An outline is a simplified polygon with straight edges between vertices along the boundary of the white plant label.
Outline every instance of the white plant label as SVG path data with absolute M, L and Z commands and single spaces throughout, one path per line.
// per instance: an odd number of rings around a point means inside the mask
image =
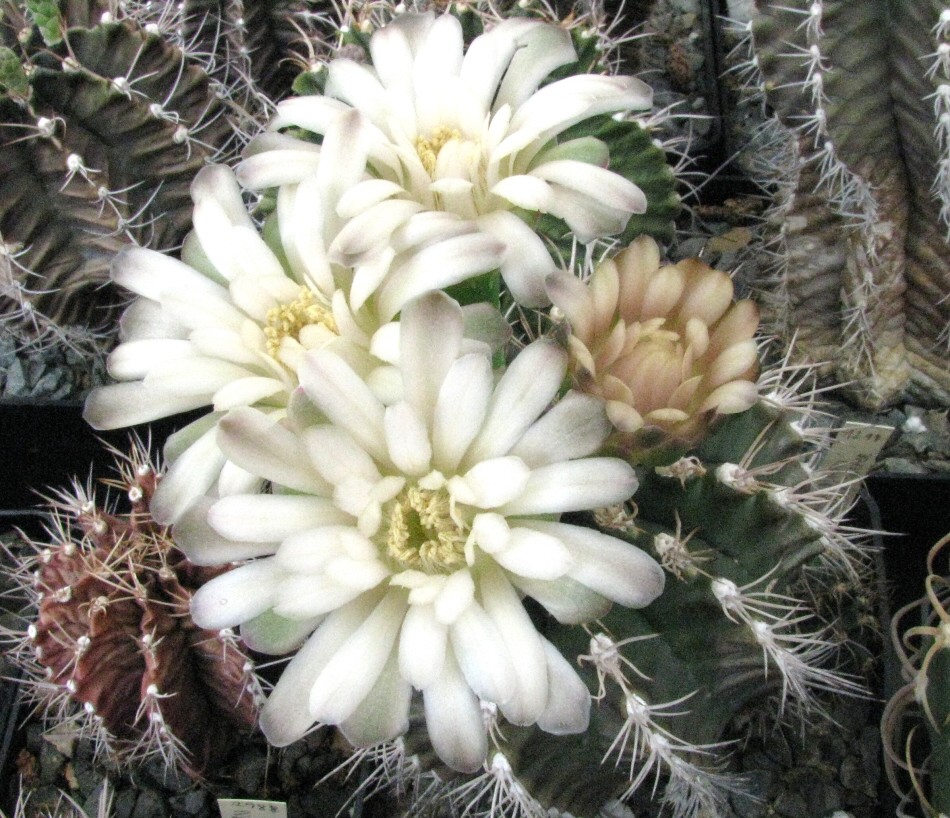
M 218 799 L 218 806 L 222 818 L 287 818 L 287 807 L 285 802 L 245 799 Z

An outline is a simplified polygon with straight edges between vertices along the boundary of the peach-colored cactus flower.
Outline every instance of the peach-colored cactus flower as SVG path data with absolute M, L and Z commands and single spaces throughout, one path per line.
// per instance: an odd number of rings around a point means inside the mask
M 757 398 L 758 353 L 753 337 L 759 324 L 758 308 L 750 300 L 735 301 L 731 277 L 693 258 L 667 265 L 662 264 L 659 248 L 653 238 L 642 236 L 613 258 L 600 262 L 586 283 L 564 272 L 547 277 L 548 295 L 568 321 L 574 387 L 605 399 L 608 416 L 617 431 L 613 441 L 632 454 L 639 449 L 663 443 L 691 444 L 699 440 L 716 416 L 745 411 Z

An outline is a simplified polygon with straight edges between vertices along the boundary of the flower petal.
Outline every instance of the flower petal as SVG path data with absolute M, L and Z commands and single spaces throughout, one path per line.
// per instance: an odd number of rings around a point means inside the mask
M 479 591 L 486 612 L 498 629 L 513 664 L 517 670 L 515 677 L 515 693 L 508 702 L 500 705 L 503 714 L 512 724 L 525 725 L 534 723 L 544 711 L 549 697 L 548 684 L 548 665 L 541 639 L 523 606 L 518 595 L 500 570 L 490 568 L 482 573 Z
M 191 616 L 199 627 L 214 630 L 236 626 L 257 616 L 271 607 L 278 586 L 284 574 L 272 559 L 266 558 L 239 566 L 210 580 L 197 590 L 191 600 Z
M 520 458 L 508 456 L 481 461 L 466 472 L 464 476 L 457 476 L 449 479 L 448 488 L 453 499 L 458 502 L 484 509 L 498 507 L 521 495 L 529 479 L 530 471 Z
M 441 672 L 445 661 L 448 627 L 436 619 L 432 605 L 421 604 L 410 606 L 403 621 L 399 645 L 399 668 L 404 678 L 413 686 L 419 689 L 424 689 L 433 683 Z
M 464 679 L 453 654 L 449 650 L 441 673 L 434 682 L 423 690 L 424 708 L 427 731 L 434 750 L 445 763 L 457 771 L 469 773 L 479 770 L 483 765 L 488 749 L 487 736 L 479 701 Z
M 593 396 L 571 390 L 559 402 L 532 424 L 511 451 L 512 455 L 519 457 L 532 469 L 554 462 L 586 457 L 596 452 L 608 435 L 611 428 L 603 401 Z
M 326 350 L 314 350 L 306 355 L 300 369 L 299 376 L 301 384 L 308 396 L 331 422 L 349 432 L 353 439 L 370 454 L 382 462 L 386 462 L 388 455 L 385 444 L 384 422 L 384 408 L 359 375 L 334 353 Z
M 217 438 L 218 444 L 227 457 L 246 470 L 277 484 L 304 493 L 327 497 L 333 489 L 313 468 L 306 459 L 299 457 L 299 439 L 272 417 L 251 408 L 240 408 L 231 411 L 219 422 Z
M 308 528 L 353 522 L 351 516 L 339 510 L 331 501 L 324 498 L 301 495 L 236 495 L 218 500 L 211 507 L 208 514 L 208 523 L 220 534 L 240 542 L 270 541 L 277 542 L 293 534 Z
M 336 651 L 319 674 L 310 690 L 309 709 L 314 720 L 330 724 L 338 724 L 350 717 L 372 689 L 384 668 L 394 645 L 406 608 L 405 593 L 395 590 L 389 592 L 366 619 Z
M 499 510 L 507 516 L 548 514 L 593 509 L 625 501 L 633 494 L 638 485 L 636 473 L 628 463 L 617 458 L 584 458 L 571 461 L 555 462 L 533 469 L 522 494 Z
M 432 421 L 438 395 L 447 373 L 458 356 L 464 328 L 464 321 L 461 309 L 455 301 L 443 293 L 429 293 L 405 306 L 400 323 L 400 367 L 402 371 L 406 399 L 427 427 Z
M 421 477 L 430 471 L 432 450 L 425 424 L 411 406 L 404 401 L 386 408 L 384 420 L 387 442 L 391 461 L 401 473 L 415 477 Z
M 453 652 L 470 687 L 481 699 L 499 704 L 507 702 L 515 691 L 515 668 L 498 628 L 482 607 L 476 603 L 468 606 L 449 628 L 449 635 Z
M 500 272 L 515 301 L 527 307 L 544 307 L 550 303 L 545 286 L 545 278 L 557 269 L 544 243 L 534 230 L 514 214 L 506 211 L 496 211 L 479 216 L 478 223 L 481 228 L 505 243 L 505 251 L 500 264 Z
M 575 734 L 585 732 L 588 728 L 590 720 L 591 696 L 588 689 L 566 658 L 548 641 L 542 638 L 543 647 L 547 661 L 549 697 L 544 710 L 537 723 L 543 731 L 557 735 Z
M 454 472 L 466 450 L 481 428 L 492 393 L 493 385 L 491 363 L 487 356 L 479 354 L 467 354 L 455 361 L 449 369 L 441 386 L 433 413 L 432 434 L 433 466 L 446 474 Z
M 409 710 L 412 692 L 411 686 L 400 674 L 394 650 L 387 663 L 370 691 L 353 713 L 339 725 L 340 731 L 350 744 L 356 747 L 366 747 L 393 740 L 407 731 L 409 726 Z
M 562 523 L 536 520 L 523 520 L 521 525 L 558 538 L 568 549 L 574 560 L 569 576 L 598 593 L 625 606 L 636 608 L 644 607 L 657 598 L 664 588 L 665 572 L 652 557 L 633 545 L 591 529 Z
M 505 372 L 494 391 L 482 428 L 469 450 L 463 462 L 473 463 L 508 453 L 528 428 L 541 414 L 557 393 L 566 371 L 567 355 L 554 341 L 540 340 L 534 342 L 520 352 Z
M 172 531 L 175 544 L 193 564 L 204 566 L 225 564 L 262 556 L 270 556 L 277 551 L 277 543 L 272 541 L 252 541 L 238 542 L 222 536 L 207 524 L 207 513 L 216 500 L 209 497 L 202 497 L 182 514 L 175 524 Z
M 381 594 L 363 594 L 351 603 L 329 615 L 302 647 L 283 671 L 274 689 L 261 710 L 259 724 L 269 743 L 279 747 L 286 746 L 304 735 L 315 722 L 308 709 L 310 691 L 314 682 L 328 661 L 365 620 L 381 598 Z

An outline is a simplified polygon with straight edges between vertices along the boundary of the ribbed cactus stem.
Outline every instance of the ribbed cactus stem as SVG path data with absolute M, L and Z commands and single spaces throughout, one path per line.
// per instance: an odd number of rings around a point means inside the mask
M 253 726 L 262 694 L 253 665 L 231 631 L 211 632 L 197 629 L 187 612 L 193 590 L 214 573 L 188 565 L 172 543 L 167 531 L 152 520 L 149 509 L 158 476 L 141 447 L 120 462 L 119 478 L 109 484 L 122 490 L 128 510 L 121 512 L 99 502 L 89 487 L 60 492 L 52 501 L 56 521 L 49 544 L 34 544 L 35 556 L 18 559 L 17 577 L 37 608 L 24 633 L 5 633 L 43 712 L 56 719 L 73 721 L 79 732 L 88 732 L 97 738 L 99 749 L 130 763 L 157 755 L 169 767 L 181 767 L 197 776 L 209 771 L 228 754 L 236 737 Z
M 767 319 L 800 359 L 818 364 L 860 402 L 875 409 L 906 396 L 929 402 L 945 402 L 950 386 L 945 377 L 949 315 L 944 307 L 950 286 L 947 274 L 947 143 L 950 54 L 946 3 L 929 0 L 911 5 L 883 0 L 858 4 L 829 0 L 786 2 L 762 0 L 743 38 L 753 53 L 737 71 L 750 93 L 769 104 L 777 116 L 760 130 L 756 139 L 764 157 L 750 159 L 750 168 L 774 196 L 763 231 L 763 241 L 753 249 L 761 274 L 758 280 Z M 878 36 L 883 27 L 893 32 L 892 38 Z

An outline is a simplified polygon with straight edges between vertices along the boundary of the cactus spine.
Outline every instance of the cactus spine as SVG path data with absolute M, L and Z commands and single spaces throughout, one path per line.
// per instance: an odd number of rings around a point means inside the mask
M 950 814 L 950 572 L 946 565 L 946 549 L 950 541 L 949 535 L 935 544 L 928 554 L 924 596 L 897 612 L 892 621 L 892 641 L 901 664 L 901 671 L 906 684 L 889 701 L 882 719 L 886 768 L 890 784 L 901 797 L 901 809 L 915 801 L 928 818 Z M 938 558 L 945 564 L 943 570 L 937 566 Z M 922 723 L 924 727 L 923 737 L 919 728 Z
M 790 3 L 759 1 L 746 33 L 752 56 L 739 70 L 756 100 L 765 101 L 777 114 L 759 131 L 754 146 L 763 156 L 749 159 L 756 177 L 775 195 L 755 257 L 764 269 L 758 284 L 770 323 L 799 360 L 816 363 L 863 405 L 875 410 L 902 398 L 943 405 L 950 399 L 947 371 L 950 281 L 946 273 L 950 250 L 947 243 L 947 101 L 950 97 L 949 8 L 937 0 L 908 4 L 881 0 L 859 4 L 826 0 Z M 884 28 L 894 35 L 882 39 Z
M 166 529 L 155 524 L 147 510 L 158 476 L 141 445 L 119 460 L 119 478 L 109 484 L 125 492 L 131 510 L 122 513 L 100 503 L 90 490 L 77 485 L 52 499 L 53 520 L 50 543 L 31 542 L 35 553 L 20 560 L 16 574 L 35 608 L 23 633 L 5 633 L 42 714 L 58 722 L 69 721 L 102 741 L 102 749 L 124 761 L 135 762 L 158 754 L 166 763 L 200 775 L 221 762 L 238 734 L 253 727 L 261 692 L 252 664 L 231 633 L 202 631 L 191 622 L 188 607 L 193 591 L 215 572 L 190 566 L 173 544 Z

